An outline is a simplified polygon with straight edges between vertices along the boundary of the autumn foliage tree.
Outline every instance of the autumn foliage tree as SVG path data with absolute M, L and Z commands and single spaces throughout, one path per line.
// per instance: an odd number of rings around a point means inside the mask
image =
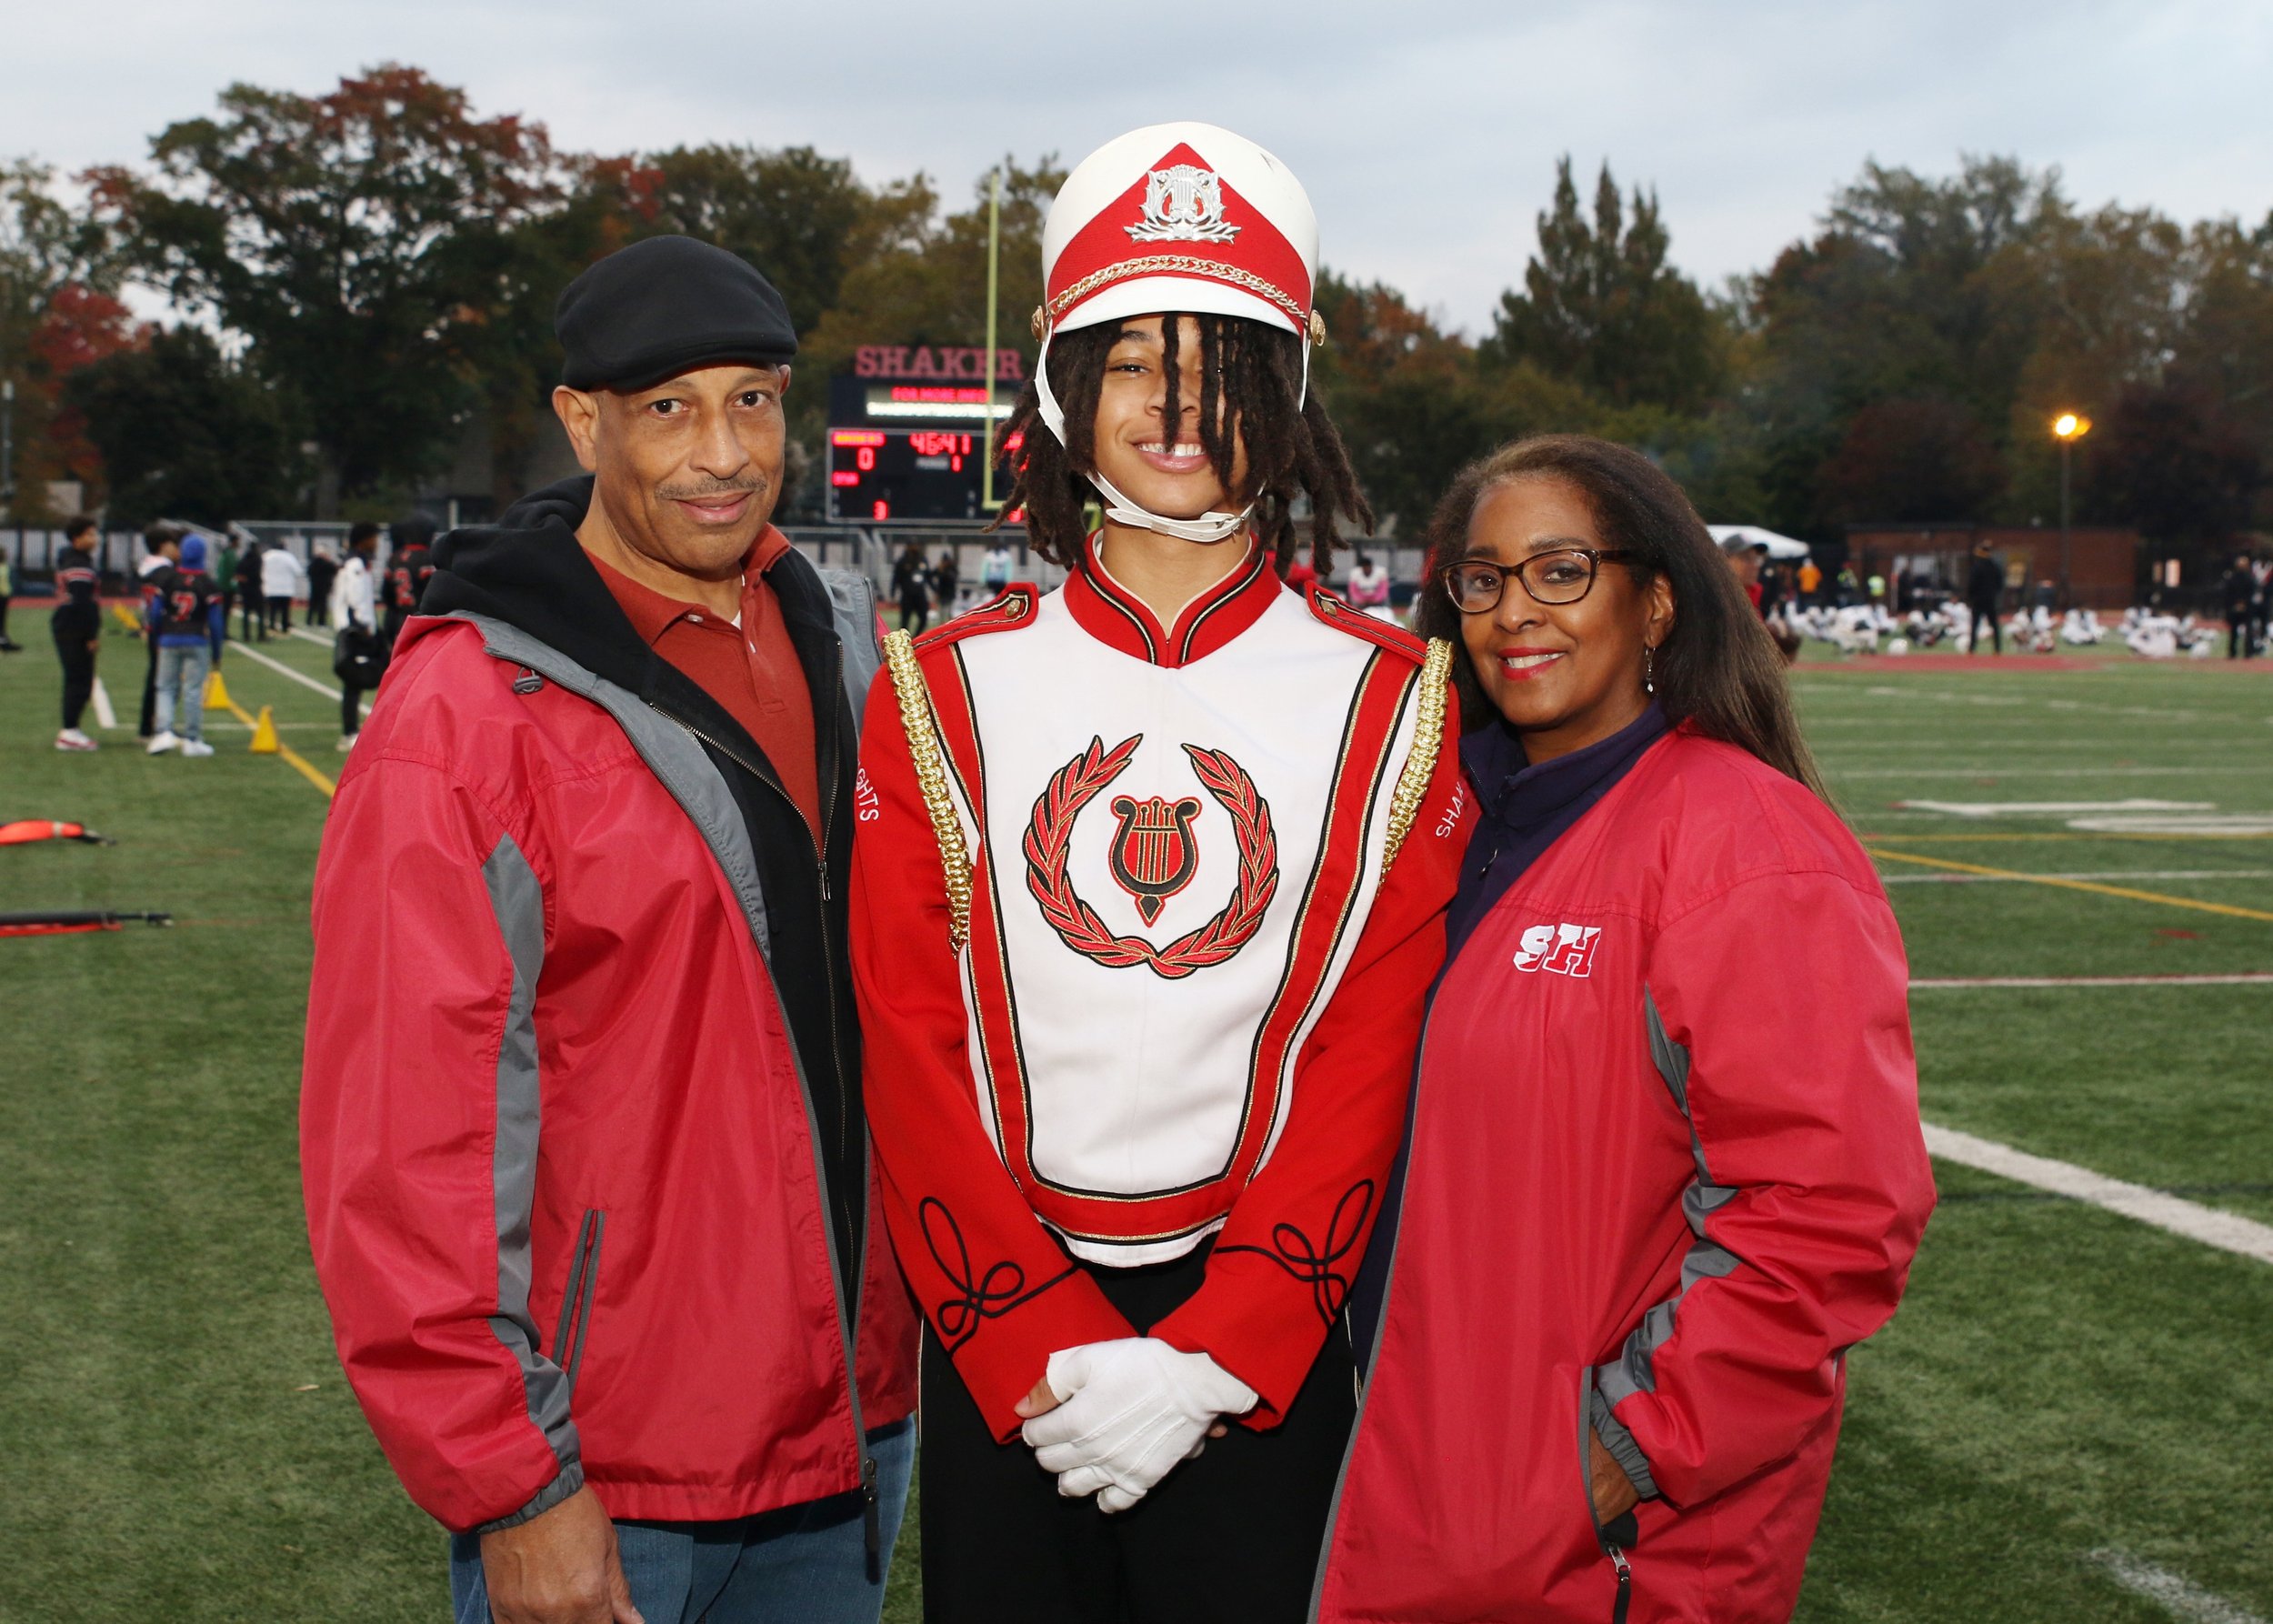
M 476 118 L 465 95 L 414 68 L 388 65 L 342 81 L 333 92 L 312 96 L 237 84 L 221 94 L 219 115 L 171 125 L 152 141 L 152 173 L 109 167 L 94 175 L 99 215 L 131 245 L 137 272 L 186 309 L 203 313 L 249 339 L 254 367 L 286 393 L 342 491 L 368 494 L 413 480 L 446 457 L 475 393 L 462 365 L 493 311 L 515 229 L 558 199 L 562 174 L 543 126 L 513 115 Z

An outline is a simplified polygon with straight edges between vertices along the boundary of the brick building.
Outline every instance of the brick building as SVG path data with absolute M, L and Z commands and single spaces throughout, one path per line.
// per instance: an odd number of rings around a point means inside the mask
M 2061 532 L 2055 526 L 2003 526 L 1953 523 L 1848 526 L 1847 535 L 1848 556 L 1858 576 L 1882 575 L 1891 580 L 1898 565 L 1912 579 L 1935 580 L 1946 590 L 1962 592 L 1974 543 L 1986 538 L 2006 572 L 2008 592 L 2050 582 L 2057 592 L 2061 577 Z M 2141 538 L 2136 529 L 2079 526 L 2069 532 L 2069 576 L 2072 600 L 2078 606 L 2118 611 L 2133 604 L 2140 586 Z M 2008 596 L 2008 606 L 2021 600 Z

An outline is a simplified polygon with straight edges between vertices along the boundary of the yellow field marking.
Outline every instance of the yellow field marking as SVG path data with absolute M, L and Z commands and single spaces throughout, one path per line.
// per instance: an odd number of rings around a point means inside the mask
M 1884 861 L 1897 861 L 1979 876 L 2018 881 L 2272 923 L 2273 912 L 2080 880 L 2062 878 L 1887 850 L 1876 847 L 1865 848 L 1875 858 Z
M 335 794 L 335 781 L 321 772 L 293 749 L 279 742 L 277 755 L 328 797 Z M 255 726 L 255 718 L 232 698 L 227 699 L 226 708 L 241 723 L 250 729 Z

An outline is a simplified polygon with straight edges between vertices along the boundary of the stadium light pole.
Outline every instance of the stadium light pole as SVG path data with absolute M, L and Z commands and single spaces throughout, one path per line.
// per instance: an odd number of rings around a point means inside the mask
M 2060 517 L 2061 606 L 2064 611 L 2072 606 L 2071 566 L 2071 470 L 2073 443 L 2090 431 L 2090 421 L 2073 411 L 2061 413 L 2054 419 L 2050 428 L 2060 447 Z
M 1000 506 L 994 495 L 996 377 L 997 372 L 997 305 L 999 247 L 999 216 L 1002 172 L 998 165 L 990 175 L 990 189 L 986 325 L 986 383 L 982 509 L 991 515 Z

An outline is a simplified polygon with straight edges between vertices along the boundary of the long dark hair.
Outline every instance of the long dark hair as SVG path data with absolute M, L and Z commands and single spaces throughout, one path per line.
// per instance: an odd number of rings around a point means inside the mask
M 1298 541 L 1291 508 L 1299 495 L 1310 499 L 1310 558 L 1322 576 L 1328 573 L 1338 541 L 1337 517 L 1347 517 L 1369 533 L 1374 523 L 1337 432 L 1316 396 L 1303 394 L 1301 339 L 1264 323 L 1204 313 L 1197 317 L 1204 376 L 1224 378 L 1220 405 L 1213 390 L 1200 400 L 1199 439 L 1220 482 L 1229 490 L 1238 442 L 1244 438 L 1249 482 L 1257 493 L 1253 526 L 1282 573 L 1293 563 Z M 1099 498 L 1086 474 L 1095 466 L 1094 430 L 1106 362 L 1123 324 L 1111 321 L 1063 333 L 1053 340 L 1047 358 L 1049 382 L 1065 412 L 1066 443 L 1062 445 L 1040 416 L 1038 390 L 1031 381 L 1022 391 L 997 443 L 1017 446 L 1000 455 L 1015 481 L 1004 512 L 1025 508 L 1030 544 L 1043 557 L 1071 570 L 1086 566 L 1084 506 Z M 1181 315 L 1162 315 L 1167 421 L 1179 423 Z
M 1592 436 L 1553 434 L 1516 442 L 1463 469 L 1437 507 L 1429 530 L 1428 572 L 1417 623 L 1424 633 L 1450 639 L 1462 653 L 1454 668 L 1464 716 L 1478 723 L 1497 714 L 1477 684 L 1461 640 L 1461 615 L 1437 583 L 1437 572 L 1464 555 L 1474 514 L 1487 492 L 1520 478 L 1541 477 L 1565 480 L 1586 499 L 1606 546 L 1632 554 L 1625 566 L 1640 587 L 1661 576 L 1668 580 L 1676 608 L 1672 628 L 1655 652 L 1656 697 L 1670 720 L 1740 747 L 1830 802 L 1797 720 L 1782 657 L 1682 489 L 1670 476 L 1633 449 Z

